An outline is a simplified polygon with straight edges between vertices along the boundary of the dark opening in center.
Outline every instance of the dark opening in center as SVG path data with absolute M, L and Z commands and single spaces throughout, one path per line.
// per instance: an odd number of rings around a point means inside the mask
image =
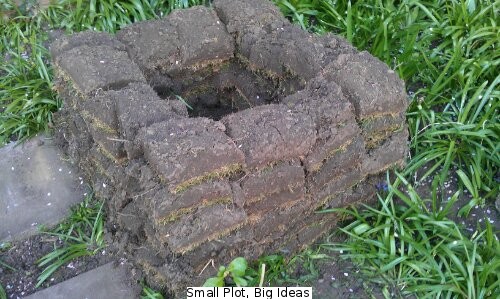
M 276 78 L 269 74 L 249 70 L 237 58 L 220 64 L 207 66 L 201 69 L 193 70 L 184 70 L 167 75 L 163 75 L 158 79 L 150 81 L 153 87 L 161 98 L 175 97 L 187 106 L 190 117 L 207 117 L 215 120 L 219 120 L 226 115 L 246 109 L 270 103 L 279 103 L 282 98 L 303 88 L 303 83 L 291 76 L 286 78 Z

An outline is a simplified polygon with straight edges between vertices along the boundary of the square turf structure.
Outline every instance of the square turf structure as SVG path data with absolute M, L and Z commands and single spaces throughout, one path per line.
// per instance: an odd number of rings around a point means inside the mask
M 65 104 L 56 117 L 57 138 L 69 157 L 86 173 L 98 195 L 107 199 L 109 220 L 114 226 L 113 236 L 118 244 L 146 273 L 150 284 L 165 286 L 174 293 L 182 293 L 186 286 L 198 285 L 215 271 L 207 263 L 226 264 L 238 255 L 252 259 L 263 253 L 295 252 L 312 243 L 337 223 L 336 215 L 314 213 L 323 207 L 340 207 L 369 200 L 376 191 L 375 186 L 385 170 L 403 164 L 408 148 L 404 115 L 407 105 L 404 84 L 392 70 L 366 52 L 359 52 L 341 38 L 333 35 L 316 36 L 290 24 L 269 0 L 215 0 L 211 8 L 201 6 L 175 11 L 163 19 L 137 23 L 122 29 L 115 36 L 89 31 L 62 37 L 53 43 L 51 50 L 57 80 L 56 86 Z

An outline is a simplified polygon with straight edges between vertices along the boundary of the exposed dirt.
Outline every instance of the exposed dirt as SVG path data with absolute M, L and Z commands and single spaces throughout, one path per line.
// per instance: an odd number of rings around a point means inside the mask
M 0 261 L 1 261 L 16 270 L 14 271 L 5 267 L 0 264 L 0 284 L 4 287 L 8 298 L 22 298 L 39 290 L 69 279 L 80 274 L 95 268 L 113 260 L 113 256 L 106 248 L 94 256 L 79 258 L 57 270 L 46 282 L 36 289 L 37 280 L 43 270 L 36 263 L 37 260 L 54 250 L 54 244 L 60 244 L 56 237 L 41 234 L 22 240 L 13 242 L 8 250 L 0 253 Z

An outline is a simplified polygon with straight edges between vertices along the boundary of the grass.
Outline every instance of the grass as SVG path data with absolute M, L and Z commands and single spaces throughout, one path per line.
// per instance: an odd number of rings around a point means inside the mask
M 430 199 L 422 199 L 402 176 L 398 174 L 398 178 L 393 185 L 389 185 L 389 194 L 383 198 L 379 196 L 380 208 L 364 206 L 361 211 L 356 208 L 327 210 L 323 212 L 338 212 L 350 215 L 355 220 L 340 230 L 349 238 L 344 243 L 324 243 L 321 248 L 341 253 L 341 258 L 353 260 L 372 281 L 386 287 L 385 293 L 389 294 L 388 289 L 402 297 L 414 295 L 418 298 L 493 298 L 500 293 L 500 244 L 488 221 L 471 236 L 463 233 L 463 228 L 448 218 L 452 206 L 458 198 L 458 192 L 454 194 L 450 201 L 442 208 L 435 192 Z M 400 184 L 404 185 L 406 192 L 398 190 Z
M 430 167 L 419 180 L 434 176 L 436 183 L 443 184 L 451 174 L 460 178 L 461 190 L 468 189 L 474 200 L 460 211 L 465 216 L 471 207 L 497 197 L 499 192 L 498 175 L 500 156 L 498 137 L 500 130 L 498 119 L 500 74 L 496 71 L 500 63 L 500 33 L 497 22 L 500 3 L 490 0 L 377 0 L 355 1 L 321 0 L 274 0 L 286 15 L 305 29 L 318 33 L 332 32 L 342 35 L 359 49 L 368 51 L 392 67 L 405 80 L 411 101 L 407 116 L 411 137 L 412 156 L 404 173 L 407 178 L 425 165 Z M 348 252 L 344 256 L 363 264 L 366 270 L 377 274 L 383 284 L 393 281 L 392 287 L 405 295 L 411 293 L 429 297 L 439 296 L 479 298 L 486 297 L 498 288 L 498 244 L 489 225 L 472 237 L 462 234 L 460 227 L 447 218 L 448 207 L 439 212 L 436 196 L 427 201 L 419 197 L 401 176 L 385 198 L 380 198 L 380 208 L 353 209 L 341 210 L 352 215 L 354 221 L 342 230 L 351 238 L 347 244 L 324 244 L 327 249 Z M 161 17 L 173 10 L 207 2 L 198 0 L 90 0 L 57 0 L 47 9 L 37 10 L 30 6 L 18 7 L 10 0 L 0 2 L 0 144 L 13 140 L 23 140 L 51 126 L 52 114 L 61 104 L 52 88 L 52 72 L 45 44 L 48 28 L 59 28 L 69 33 L 89 29 L 112 33 L 133 22 Z M 82 227 L 72 226 L 77 217 L 53 233 L 72 249 L 58 249 L 40 260 L 45 269 L 42 279 L 46 279 L 70 257 L 95 252 L 102 237 L 94 228 L 99 227 L 102 219 L 101 206 L 98 213 L 81 217 L 80 221 L 93 218 Z M 256 275 L 263 263 L 267 265 L 265 276 L 268 281 L 287 282 L 292 264 L 279 255 L 261 257 L 255 266 Z M 323 256 L 315 252 L 307 252 L 294 258 L 304 263 L 314 276 L 314 260 Z M 395 188 L 402 183 L 407 187 L 408 195 Z M 155 296 L 152 290 L 144 296 Z M 395 198 L 404 204 L 395 204 Z
M 59 268 L 80 257 L 94 255 L 105 247 L 104 238 L 104 220 L 103 201 L 97 202 L 90 193 L 82 203 L 73 208 L 70 216 L 53 230 L 45 233 L 58 238 L 54 245 L 54 250 L 41 258 L 37 262 L 39 266 L 44 268 L 38 279 L 36 287 L 40 286 Z
M 3 242 L 1 243 L 0 244 L 0 253 L 1 253 L 11 248 L 11 243 L 9 242 Z M 16 271 L 16 269 L 4 262 L 0 259 L 0 268 L 4 268 L 4 269 L 12 271 Z M 7 295 L 1 283 L 0 286 L 0 299 L 7 299 Z
M 500 31 L 497 24 L 500 5 L 499 1 L 479 0 L 456 0 L 446 1 L 438 0 L 402 1 L 378 0 L 356 1 L 310 0 L 275 0 L 285 14 L 304 28 L 318 33 L 333 32 L 343 36 L 361 50 L 366 50 L 392 67 L 406 83 L 411 100 L 407 116 L 411 137 L 412 156 L 407 173 L 413 173 L 424 165 L 432 166 L 421 179 L 437 173 L 442 184 L 450 175 L 449 171 L 455 167 L 461 171 L 459 177 L 464 187 L 471 189 L 477 203 L 487 198 L 495 198 L 498 193 L 498 183 L 495 179 L 500 162 L 499 124 L 498 119 L 500 74 L 496 71 L 500 64 Z

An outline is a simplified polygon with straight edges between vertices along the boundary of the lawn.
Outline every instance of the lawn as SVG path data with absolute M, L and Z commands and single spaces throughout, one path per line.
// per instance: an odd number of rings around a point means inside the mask
M 482 226 L 475 235 L 465 235 L 461 226 L 449 219 L 449 209 L 438 210 L 439 193 L 428 200 L 419 196 L 409 182 L 417 171 L 423 174 L 412 185 L 431 179 L 435 188 L 443 185 L 451 177 L 458 177 L 459 189 L 452 203 L 467 190 L 472 200 L 460 209 L 460 215 L 465 218 L 472 208 L 496 200 L 499 195 L 500 134 L 499 111 L 500 55 L 499 2 L 490 0 L 376 0 L 354 1 L 319 0 L 273 0 L 288 18 L 304 29 L 319 34 L 332 32 L 343 36 L 360 50 L 366 50 L 386 63 L 405 81 L 410 105 L 407 114 L 411 153 L 407 166 L 389 186 L 388 193 L 380 196 L 380 206 L 359 211 L 354 209 L 330 211 L 350 214 L 353 220 L 342 231 L 349 237 L 346 244 L 323 244 L 325 250 L 346 251 L 348 257 L 370 271 L 395 281 L 394 287 L 404 289 L 403 295 L 414 294 L 425 297 L 487 298 L 499 293 L 500 248 L 496 233 L 490 225 Z M 53 89 L 50 59 L 47 49 L 49 29 L 60 29 L 68 33 L 89 29 L 113 33 L 122 27 L 137 21 L 162 17 L 174 9 L 209 3 L 201 0 L 130 0 L 123 1 L 103 0 L 56 0 L 49 7 L 37 8 L 33 0 L 17 7 L 12 0 L 0 2 L 0 145 L 15 140 L 22 141 L 41 131 L 51 131 L 52 113 L 59 109 L 61 102 Z

